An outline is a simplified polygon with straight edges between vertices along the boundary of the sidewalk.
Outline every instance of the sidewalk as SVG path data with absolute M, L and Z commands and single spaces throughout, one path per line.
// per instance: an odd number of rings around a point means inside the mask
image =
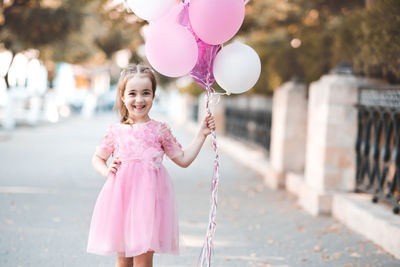
M 0 251 L 0 266 L 8 267 L 15 266 L 85 266 L 114 266 L 115 258 L 92 255 L 85 252 L 90 219 L 96 198 L 104 182 L 103 178 L 92 169 L 90 162 L 93 151 L 103 135 L 107 125 L 113 121 L 112 115 L 104 114 L 90 120 L 75 118 L 53 125 L 19 129 L 9 136 L 0 140 Z M 400 266 L 400 262 L 365 238 L 352 232 L 330 217 L 313 217 L 297 207 L 295 198 L 283 191 L 273 191 L 265 187 L 259 174 L 231 157 L 223 147 L 230 140 L 218 136 L 220 148 L 220 175 L 217 217 L 217 227 L 214 240 L 213 266 L 281 266 Z M 164 162 L 173 178 L 180 217 L 182 252 L 180 256 L 156 255 L 154 266 L 161 267 L 195 266 L 202 246 L 208 221 L 210 181 L 212 175 L 214 156 L 210 142 L 208 141 L 193 164 L 186 169 L 179 168 L 166 158 Z M 190 143 L 193 135 L 187 128 L 173 127 L 175 134 L 184 147 Z M 235 149 L 235 156 L 248 157 L 243 150 L 240 154 Z

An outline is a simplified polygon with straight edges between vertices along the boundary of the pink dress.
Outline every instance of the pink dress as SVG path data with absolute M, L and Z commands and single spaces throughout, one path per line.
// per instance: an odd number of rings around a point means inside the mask
M 109 126 L 104 137 L 95 152 L 100 156 L 106 159 L 111 155 L 120 159 L 121 163 L 117 172 L 109 175 L 96 201 L 91 222 L 87 250 L 87 252 L 102 255 L 117 255 L 125 257 L 131 257 L 151 251 L 159 253 L 179 254 L 179 240 L 178 219 L 172 183 L 166 169 L 162 164 L 164 153 L 171 159 L 183 154 L 182 148 L 169 130 L 161 134 L 162 123 L 154 120 L 143 123 L 135 124 L 131 126 L 117 123 Z

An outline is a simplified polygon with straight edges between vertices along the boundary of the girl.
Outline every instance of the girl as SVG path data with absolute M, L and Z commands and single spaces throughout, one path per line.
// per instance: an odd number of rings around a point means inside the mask
M 192 143 L 184 151 L 165 124 L 151 119 L 148 114 L 152 106 L 156 89 L 156 82 L 154 73 L 150 68 L 140 65 L 131 65 L 122 72 L 118 83 L 116 105 L 121 116 L 120 123 L 116 123 L 109 126 L 105 135 L 92 158 L 92 165 L 97 172 L 108 178 L 105 183 L 98 197 L 93 213 L 90 229 L 87 252 L 103 255 L 117 254 L 116 267 L 128 267 L 152 266 L 153 253 L 164 253 L 177 254 L 179 250 L 179 239 L 177 213 L 173 192 L 173 187 L 169 176 L 162 163 L 164 153 L 175 163 L 184 168 L 188 167 L 197 156 L 207 136 L 215 129 L 214 118 L 210 114 L 204 119 L 199 130 Z M 108 167 L 106 163 L 111 154 L 114 160 Z

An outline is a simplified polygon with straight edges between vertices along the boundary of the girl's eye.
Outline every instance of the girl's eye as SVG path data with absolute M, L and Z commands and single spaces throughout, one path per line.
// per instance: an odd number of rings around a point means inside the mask
M 142 94 L 147 96 L 148 95 L 152 95 L 150 94 L 152 93 L 147 91 Z M 133 93 L 129 93 L 129 96 L 136 96 L 136 93 L 132 92 Z

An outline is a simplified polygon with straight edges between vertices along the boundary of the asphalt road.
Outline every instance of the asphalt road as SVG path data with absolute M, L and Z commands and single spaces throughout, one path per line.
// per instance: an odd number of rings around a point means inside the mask
M 114 266 L 115 258 L 86 254 L 86 245 L 92 210 L 97 196 L 105 180 L 92 169 L 90 162 L 92 154 L 104 133 L 106 126 L 115 119 L 107 113 L 89 120 L 76 117 L 68 119 L 53 125 L 43 125 L 35 127 L 18 127 L 12 134 L 0 130 L 0 266 L 5 267 Z M 271 191 L 263 185 L 261 177 L 221 152 L 220 163 L 219 204 L 217 214 L 217 227 L 214 240 L 213 266 L 346 266 L 400 266 L 400 262 L 372 242 L 348 229 L 330 217 L 313 217 L 297 207 L 294 197 L 283 191 Z M 189 168 L 181 169 L 166 158 L 164 162 L 173 179 L 180 217 L 181 256 L 155 255 L 154 266 L 195 266 L 202 246 L 208 221 L 210 182 L 213 166 L 213 151 L 208 141 L 195 161 Z M 184 146 L 190 143 L 192 136 L 182 128 L 174 128 L 177 138 Z

